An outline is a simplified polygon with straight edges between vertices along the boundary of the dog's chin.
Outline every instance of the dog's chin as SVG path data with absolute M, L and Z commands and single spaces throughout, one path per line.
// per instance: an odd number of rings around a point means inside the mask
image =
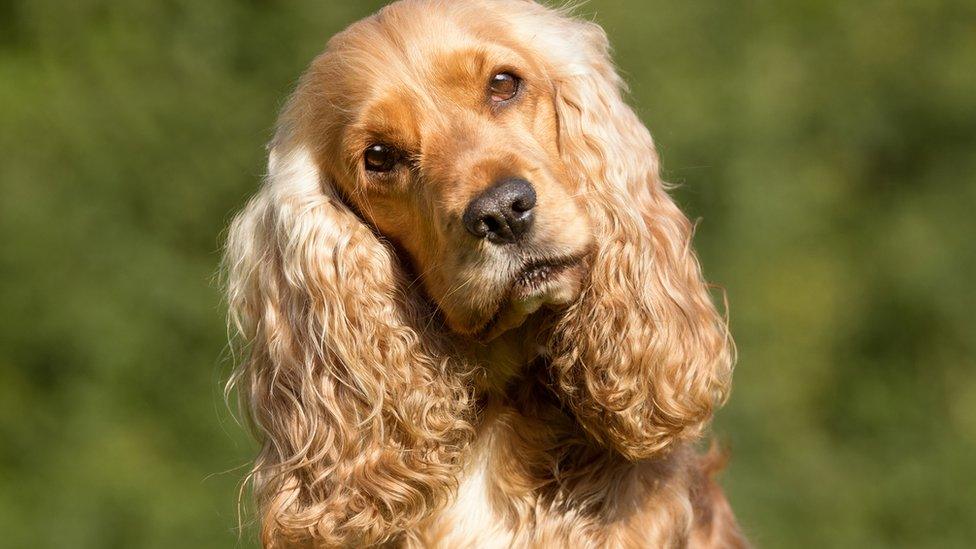
M 584 262 L 578 257 L 556 260 L 531 262 L 514 274 L 506 292 L 500 297 L 495 307 L 480 314 L 472 314 L 468 322 L 455 324 L 448 319 L 452 329 L 457 333 L 486 342 L 490 341 L 507 332 L 520 326 L 532 315 L 542 310 L 557 310 L 568 305 L 577 299 L 580 293 L 585 272 Z

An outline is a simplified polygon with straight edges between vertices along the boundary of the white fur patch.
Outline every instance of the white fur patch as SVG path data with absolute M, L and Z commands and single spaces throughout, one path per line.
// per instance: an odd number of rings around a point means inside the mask
M 449 547 L 474 547 L 488 549 L 500 549 L 510 547 L 512 542 L 512 533 L 503 525 L 503 519 L 494 512 L 489 497 L 491 482 L 489 477 L 488 458 L 490 452 L 491 435 L 486 432 L 476 449 L 460 483 L 456 499 L 444 512 L 439 522 L 439 528 L 444 534 L 438 546 Z

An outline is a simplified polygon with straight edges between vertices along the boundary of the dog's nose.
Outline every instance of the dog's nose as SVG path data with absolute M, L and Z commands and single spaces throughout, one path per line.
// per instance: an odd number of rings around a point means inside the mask
M 497 244 L 513 243 L 520 239 L 530 228 L 534 220 L 533 208 L 536 204 L 536 192 L 528 181 L 518 178 L 509 178 L 498 182 L 469 203 L 463 215 L 463 224 L 470 233 L 479 238 L 485 238 Z

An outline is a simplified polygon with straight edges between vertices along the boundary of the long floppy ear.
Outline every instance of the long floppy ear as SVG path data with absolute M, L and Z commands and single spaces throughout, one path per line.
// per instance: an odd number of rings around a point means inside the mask
M 428 306 L 407 289 L 394 255 L 340 199 L 317 165 L 313 151 L 296 135 L 286 113 L 272 147 L 266 184 L 232 223 L 227 246 L 228 298 L 232 321 L 246 345 L 244 359 L 231 382 L 237 387 L 262 447 L 251 475 L 262 515 L 262 533 L 265 546 L 361 546 L 383 542 L 415 524 L 448 497 L 455 484 L 462 451 L 472 432 L 468 418 L 471 402 L 461 365 L 454 363 L 436 335 L 423 330 Z
M 550 344 L 554 374 L 565 401 L 592 437 L 630 459 L 646 458 L 669 447 L 673 442 L 696 437 L 729 390 L 732 364 L 732 347 L 727 328 L 712 303 L 691 244 L 693 226 L 668 195 L 659 176 L 658 157 L 649 132 L 621 98 L 622 83 L 611 63 L 606 35 L 598 25 L 561 17 L 562 48 L 554 44 L 546 49 L 562 59 L 552 67 L 561 152 L 569 170 L 579 176 L 579 190 L 595 228 L 597 248 L 592 261 L 590 278 L 579 301 L 557 323 Z

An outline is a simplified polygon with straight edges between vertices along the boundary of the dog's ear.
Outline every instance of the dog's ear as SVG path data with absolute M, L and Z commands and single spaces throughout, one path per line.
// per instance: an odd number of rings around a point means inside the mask
M 231 224 L 226 252 L 228 298 L 232 321 L 245 343 L 244 357 L 233 379 L 262 447 L 251 477 L 261 510 L 265 546 L 287 546 L 314 542 L 328 546 L 357 546 L 377 544 L 412 526 L 449 496 L 456 482 L 461 453 L 472 432 L 467 416 L 471 403 L 461 366 L 453 361 L 436 335 L 425 331 L 429 313 L 424 302 L 407 289 L 395 256 L 342 200 L 324 174 L 315 151 L 300 134 L 301 115 L 293 105 L 283 116 L 269 158 L 269 175 L 263 187 Z
M 545 51 L 559 60 L 551 65 L 558 123 L 560 151 L 569 170 L 580 178 L 578 193 L 594 224 L 597 243 L 589 278 L 580 300 L 559 320 L 550 344 L 555 377 L 566 402 L 591 436 L 630 459 L 646 458 L 667 448 L 675 441 L 695 437 L 724 398 L 730 383 L 733 350 L 725 322 L 715 310 L 691 245 L 693 226 L 667 193 L 659 175 L 658 157 L 651 136 L 621 95 L 623 85 L 612 64 L 606 35 L 598 25 L 560 17 L 561 23 L 552 27 L 561 33 Z

